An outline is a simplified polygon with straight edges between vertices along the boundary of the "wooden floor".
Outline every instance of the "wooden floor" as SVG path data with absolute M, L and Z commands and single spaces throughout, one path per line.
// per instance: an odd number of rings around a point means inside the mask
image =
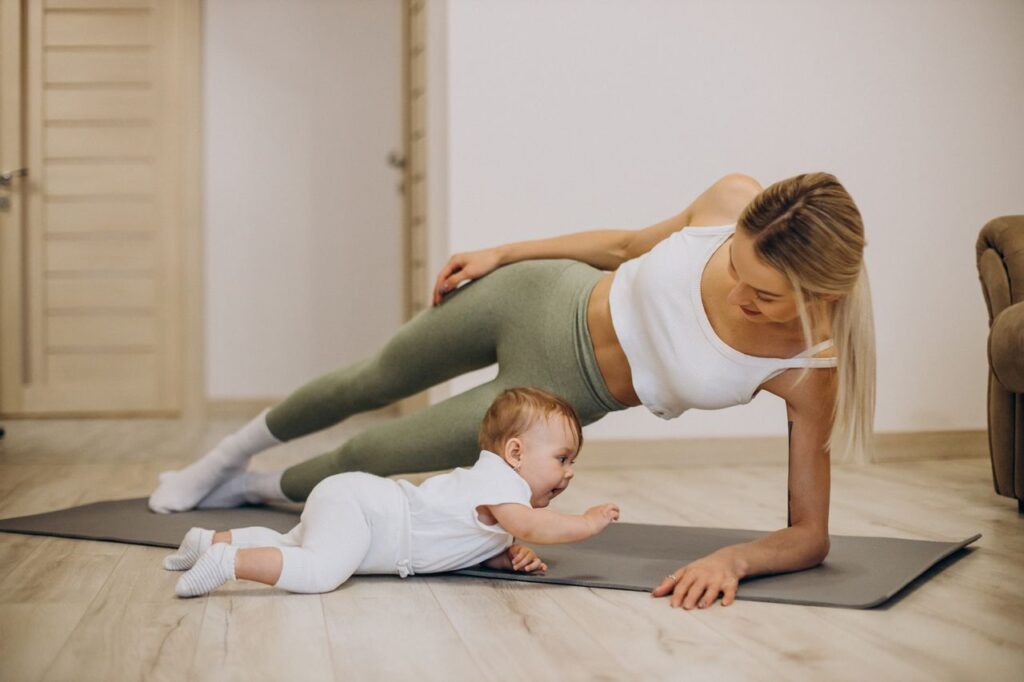
M 160 569 L 165 549 L 0 533 L 0 680 L 324 680 L 403 679 L 476 680 L 672 679 L 837 680 L 1018 680 L 1024 678 L 1024 522 L 1013 501 L 994 495 L 987 458 L 881 464 L 859 469 L 834 468 L 831 521 L 832 533 L 949 540 L 983 532 L 974 550 L 886 607 L 866 611 L 737 601 L 733 606 L 691 611 L 676 610 L 644 593 L 450 577 L 358 577 L 328 595 L 292 595 L 251 583 L 234 583 L 206 598 L 182 601 L 172 594 L 177 575 Z M 0 443 L 0 517 L 42 512 L 98 500 L 143 496 L 151 490 L 159 471 L 185 464 L 242 422 L 225 419 L 187 426 L 175 421 L 6 421 L 7 435 Z M 785 470 L 781 463 L 667 468 L 587 468 L 585 447 L 574 485 L 557 501 L 556 508 L 574 513 L 603 500 L 620 503 L 623 521 L 762 529 L 785 525 Z M 366 424 L 355 420 L 257 457 L 256 468 L 277 468 L 330 448 Z

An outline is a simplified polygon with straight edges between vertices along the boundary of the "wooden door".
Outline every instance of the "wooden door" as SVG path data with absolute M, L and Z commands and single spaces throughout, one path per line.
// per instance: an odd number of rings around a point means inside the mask
M 0 172 L 25 167 L 29 174 L 0 189 L 10 206 L 0 214 L 0 414 L 5 416 L 52 415 L 172 414 L 199 409 L 202 391 L 199 316 L 201 293 L 199 198 L 199 0 L 0 0 Z

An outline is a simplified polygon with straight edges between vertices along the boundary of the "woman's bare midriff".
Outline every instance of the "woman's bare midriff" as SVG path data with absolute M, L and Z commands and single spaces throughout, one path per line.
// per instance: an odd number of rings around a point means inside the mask
M 618 401 L 628 406 L 636 406 L 642 404 L 633 387 L 631 368 L 613 327 L 609 302 L 609 293 L 614 273 L 609 273 L 600 279 L 591 292 L 587 309 L 587 322 L 593 345 L 596 362 L 609 391 Z

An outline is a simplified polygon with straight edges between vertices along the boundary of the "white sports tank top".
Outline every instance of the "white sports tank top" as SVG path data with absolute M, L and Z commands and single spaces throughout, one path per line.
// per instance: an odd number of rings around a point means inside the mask
M 700 287 L 702 275 L 711 256 L 735 230 L 735 224 L 714 227 L 686 228 L 672 234 L 647 253 L 624 263 L 617 270 L 611 285 L 609 300 L 612 323 L 632 371 L 634 389 L 644 406 L 660 418 L 673 419 L 688 409 L 718 409 L 750 402 L 761 384 L 788 368 L 803 367 L 835 367 L 838 359 L 809 357 L 832 346 L 832 340 L 827 340 L 791 358 L 770 358 L 747 355 L 729 346 L 715 333 L 702 303 Z

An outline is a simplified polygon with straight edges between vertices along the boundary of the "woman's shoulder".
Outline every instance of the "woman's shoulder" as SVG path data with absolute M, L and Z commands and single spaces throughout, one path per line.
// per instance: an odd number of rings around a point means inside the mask
M 746 207 L 764 188 L 751 176 L 739 173 L 730 173 L 717 181 L 692 205 L 687 228 L 716 227 L 735 223 Z
M 808 369 L 805 376 L 804 368 L 791 368 L 764 382 L 759 388 L 775 395 L 794 405 L 801 404 L 831 404 L 837 395 L 838 377 L 835 367 L 818 367 Z M 830 348 L 815 355 L 816 358 L 824 358 L 835 357 L 834 350 Z

